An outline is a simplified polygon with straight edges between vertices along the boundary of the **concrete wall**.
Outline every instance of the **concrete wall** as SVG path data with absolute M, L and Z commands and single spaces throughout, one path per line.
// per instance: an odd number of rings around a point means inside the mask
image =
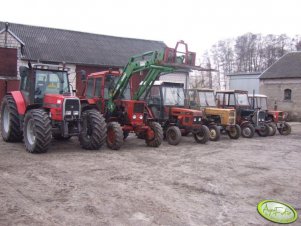
M 300 90 L 301 84 L 301 79 L 266 79 L 264 80 L 260 80 L 260 93 L 263 94 L 267 95 L 269 99 L 268 102 L 269 108 L 273 109 L 276 101 L 276 103 L 278 110 L 288 111 L 290 119 L 293 120 L 301 121 L 301 88 Z M 284 90 L 286 89 L 291 89 L 292 91 L 291 100 L 284 100 Z
M 229 78 L 229 89 L 233 89 L 246 90 L 250 93 L 253 93 L 253 90 L 255 90 L 255 93 L 259 93 L 259 79 L 257 75 L 256 76 L 252 75 L 237 75 L 233 76 L 228 76 Z

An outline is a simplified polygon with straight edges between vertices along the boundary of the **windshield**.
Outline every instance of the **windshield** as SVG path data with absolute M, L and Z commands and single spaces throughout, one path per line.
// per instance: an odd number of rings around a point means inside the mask
M 267 110 L 267 98 L 263 97 L 257 97 L 257 106 L 263 110 Z
M 208 107 L 206 106 L 212 107 L 216 107 L 215 97 L 213 92 L 205 92 L 199 91 L 199 95 L 200 105 L 202 107 Z
M 184 106 L 184 91 L 182 87 L 164 86 L 162 88 L 162 92 L 164 103 L 164 105 L 169 105 Z
M 47 71 L 37 70 L 35 76 L 35 99 L 40 99 L 44 97 L 45 93 L 56 94 L 62 94 L 70 92 L 69 87 L 67 72 L 49 71 Z
M 238 105 L 249 106 L 248 95 L 245 93 L 235 93 L 236 103 Z
M 110 98 L 109 97 L 109 93 L 113 91 L 119 79 L 119 76 L 107 75 L 105 80 L 104 97 L 106 99 Z M 131 99 L 130 91 L 130 87 L 129 82 L 126 87 L 122 96 L 121 95 L 121 99 L 125 99 L 127 100 Z

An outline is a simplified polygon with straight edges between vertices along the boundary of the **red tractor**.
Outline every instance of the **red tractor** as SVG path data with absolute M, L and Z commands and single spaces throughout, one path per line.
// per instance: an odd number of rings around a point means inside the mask
M 46 152 L 50 145 L 52 137 L 56 139 L 68 139 L 72 136 L 78 136 L 80 144 L 84 149 L 95 150 L 100 148 L 103 144 L 106 138 L 106 125 L 105 120 L 101 114 L 97 111 L 92 109 L 82 109 L 81 102 L 79 98 L 71 94 L 67 68 L 59 66 L 41 64 L 33 65 L 29 64 L 29 67 L 20 66 L 20 71 L 21 80 L 19 91 L 14 91 L 7 94 L 3 99 L 1 107 L 1 130 L 3 139 L 8 142 L 15 142 L 20 141 L 24 138 L 26 150 L 31 153 L 39 153 Z
M 86 86 L 82 97 L 83 109 L 89 109 L 94 108 L 103 113 L 105 116 L 107 123 L 107 146 L 114 150 L 119 150 L 123 144 L 123 140 L 126 139 L 130 132 L 138 134 L 143 134 L 147 145 L 152 147 L 156 147 L 160 146 L 163 138 L 163 132 L 161 126 L 151 118 L 146 116 L 144 112 L 147 107 L 144 101 L 134 100 L 131 99 L 129 83 L 127 82 L 121 82 L 122 74 L 118 71 L 110 71 L 105 71 L 93 73 L 87 76 Z M 113 110 L 109 110 L 108 103 L 115 90 L 117 90 L 121 92 L 113 98 L 114 102 Z M 115 87 L 119 84 L 122 86 Z M 119 90 L 123 86 L 123 90 Z

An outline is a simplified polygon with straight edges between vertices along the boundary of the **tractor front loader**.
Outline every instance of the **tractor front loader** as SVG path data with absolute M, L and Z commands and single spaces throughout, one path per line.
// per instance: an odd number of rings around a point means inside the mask
M 46 152 L 49 148 L 52 137 L 56 139 L 63 140 L 69 139 L 72 136 L 78 136 L 81 146 L 85 149 L 98 149 L 103 145 L 106 135 L 106 124 L 102 115 L 95 110 L 82 111 L 81 106 L 81 102 L 79 98 L 71 94 L 68 76 L 68 69 L 64 67 L 52 65 L 40 64 L 33 65 L 29 64 L 29 67 L 20 66 L 21 81 L 19 90 L 8 93 L 3 99 L 1 106 L 1 130 L 3 139 L 8 142 L 14 142 L 24 140 L 26 150 L 31 153 L 39 153 Z

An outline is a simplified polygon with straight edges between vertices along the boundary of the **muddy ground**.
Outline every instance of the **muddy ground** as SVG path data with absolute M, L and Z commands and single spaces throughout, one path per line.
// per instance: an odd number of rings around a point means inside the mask
M 301 124 L 293 123 L 293 131 L 291 135 L 262 138 L 257 136 L 252 139 L 231 140 L 225 136 L 218 142 L 211 142 L 205 145 L 196 144 L 192 137 L 185 137 L 179 146 L 170 146 L 166 143 L 156 149 L 145 146 L 144 142 L 130 135 L 121 151 L 114 151 L 104 148 L 98 151 L 86 151 L 81 149 L 76 138 L 66 142 L 54 142 L 48 153 L 36 155 L 26 153 L 22 143 L 6 143 L 0 140 L 0 225 L 190 225 L 275 225 L 262 218 L 257 212 L 256 204 L 263 199 L 274 199 L 291 204 L 301 215 Z M 299 218 L 293 225 L 301 225 Z

